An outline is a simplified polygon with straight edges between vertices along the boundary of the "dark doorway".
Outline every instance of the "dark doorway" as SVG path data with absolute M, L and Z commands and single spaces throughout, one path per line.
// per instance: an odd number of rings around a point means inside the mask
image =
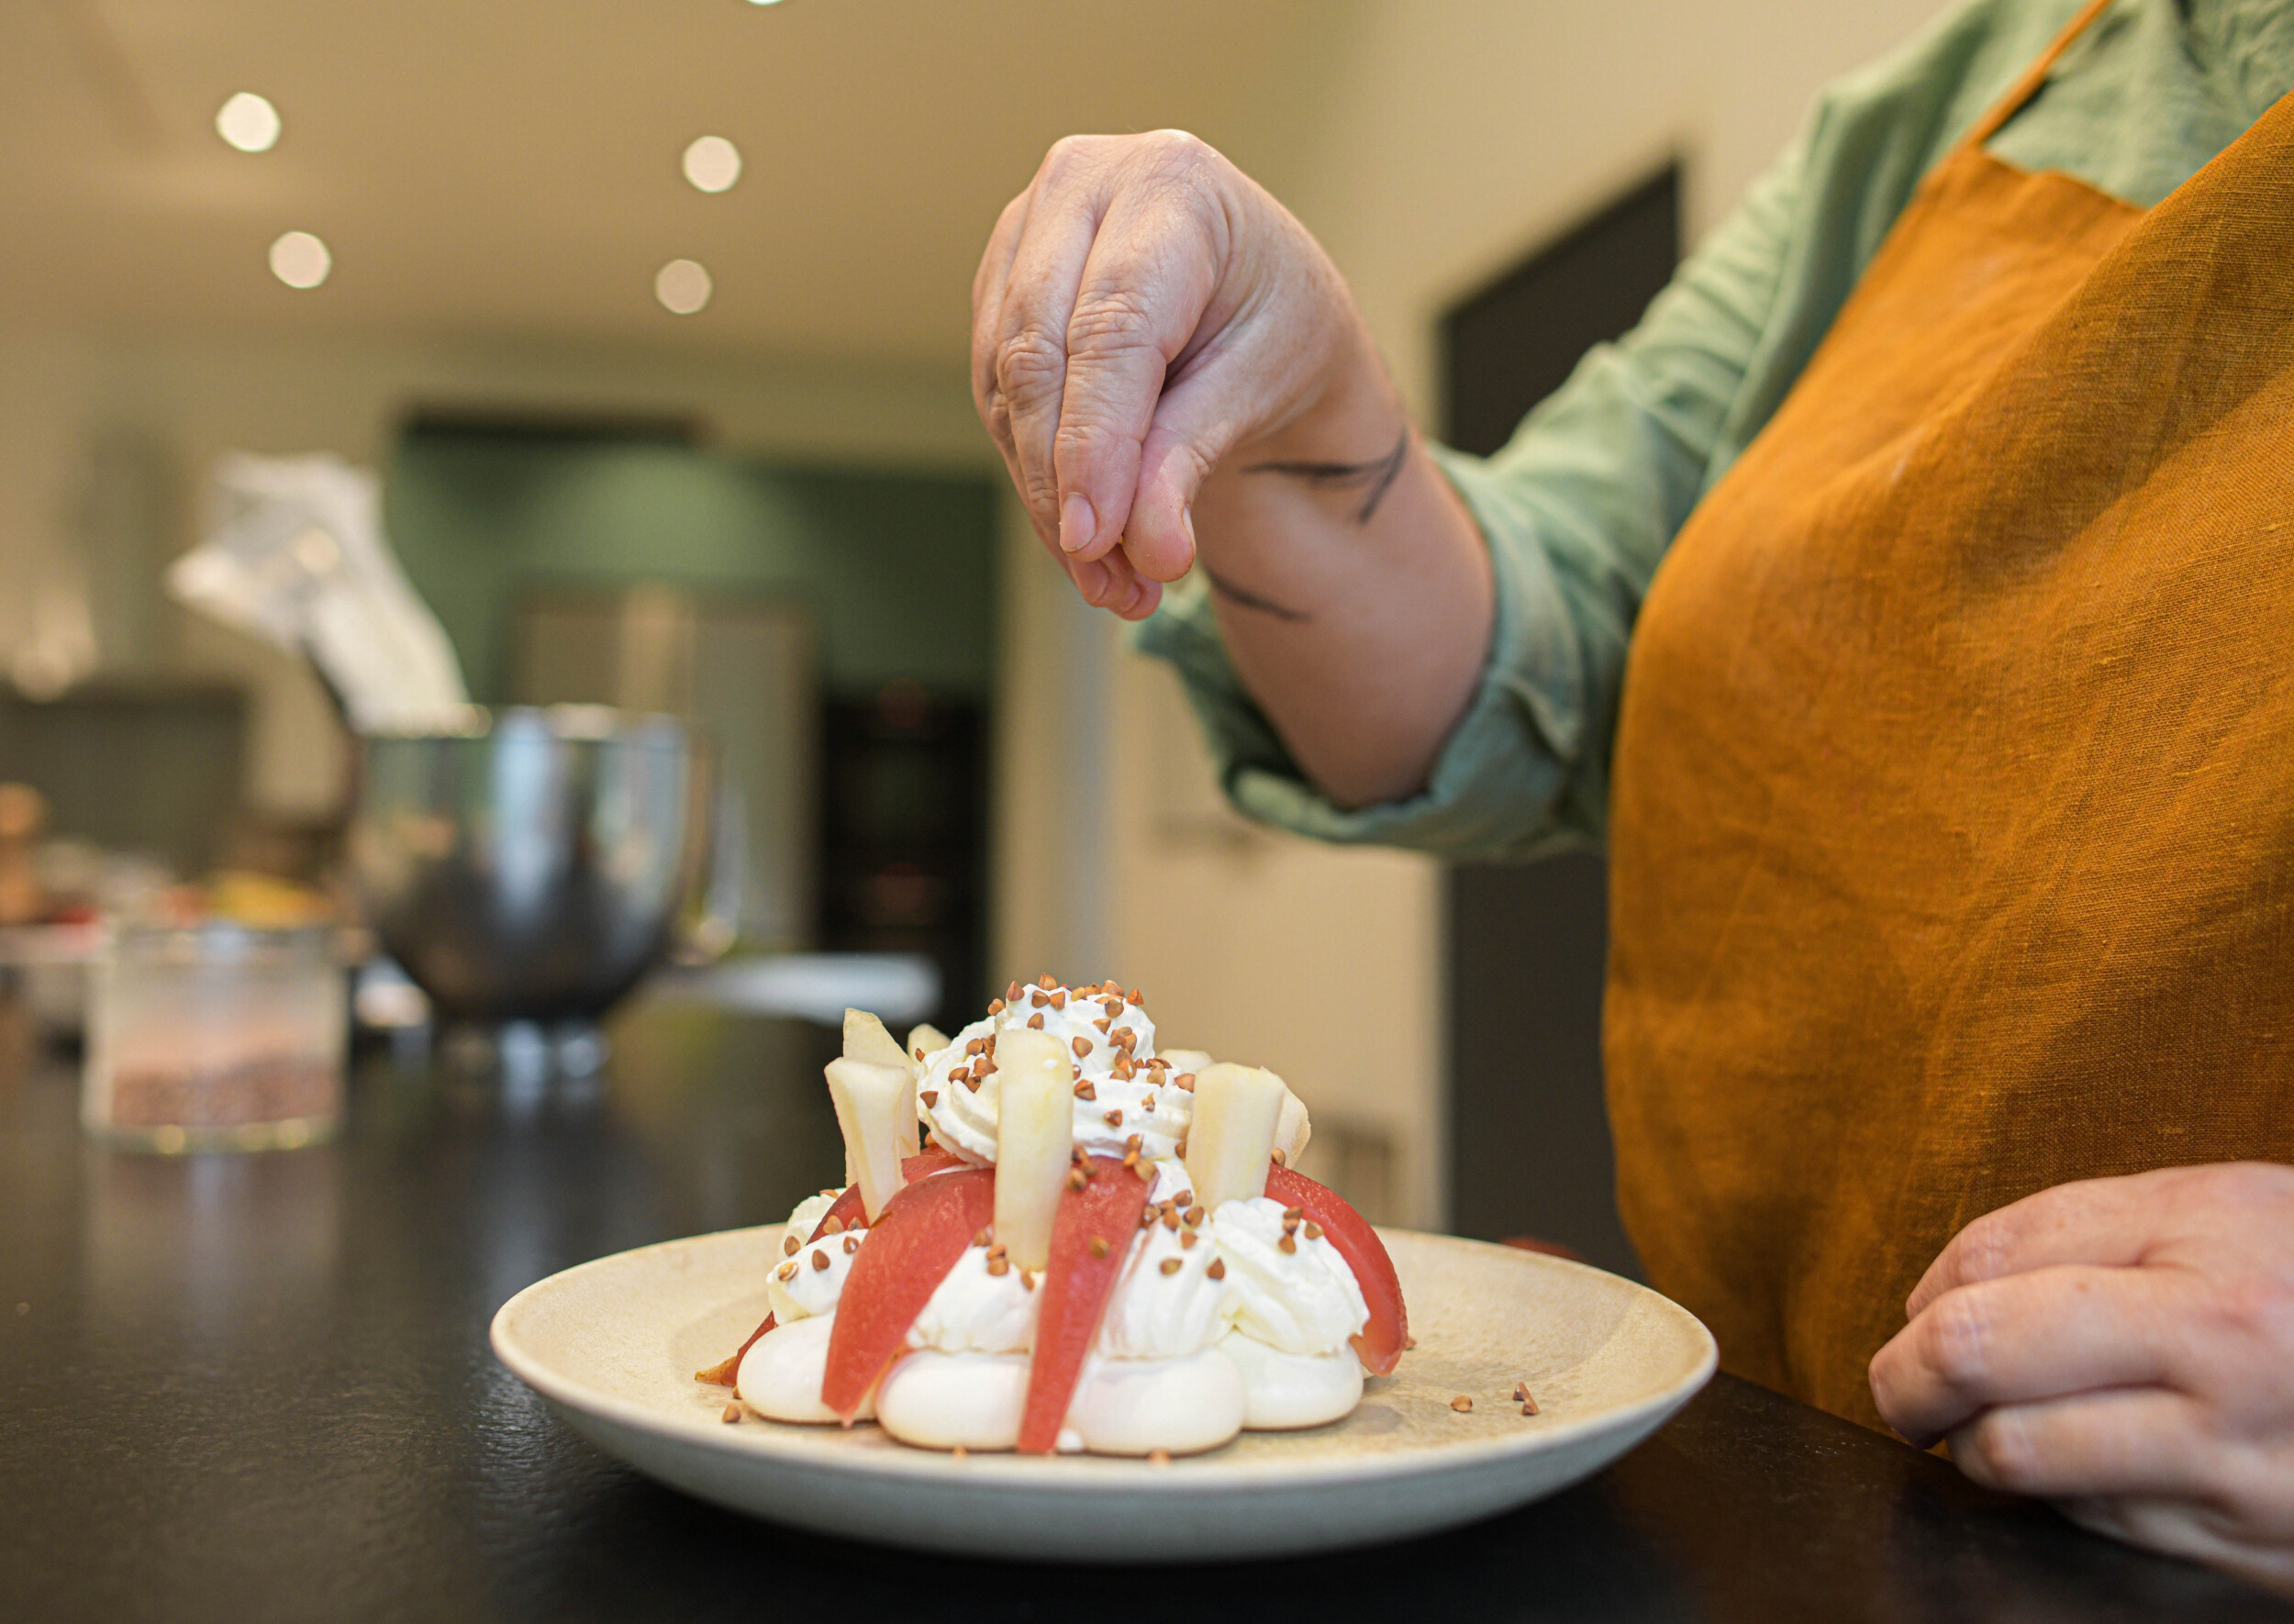
M 1599 1265 L 1638 1276 L 1638 1263 L 1616 1213 L 1611 1144 L 1603 1100 L 1599 1030 L 1606 944 L 1605 863 L 1598 854 L 1572 854 L 1523 864 L 1453 864 L 1447 877 L 1445 937 L 1450 969 L 1446 1023 L 1451 1071 L 1451 1187 L 1458 1232 L 1487 1238 L 1525 1235 L 1565 1245 Z M 1676 164 L 1641 184 L 1452 310 L 1442 323 L 1447 442 L 1480 455 L 1498 450 L 1528 411 L 1565 380 L 1587 349 L 1628 331 L 1671 277 L 1679 257 L 1680 173 Z

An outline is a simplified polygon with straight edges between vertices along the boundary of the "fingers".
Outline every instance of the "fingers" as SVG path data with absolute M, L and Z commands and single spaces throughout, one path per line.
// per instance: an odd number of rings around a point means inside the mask
M 1200 195 L 1185 186 L 1148 184 L 1130 186 L 1112 200 L 1087 257 L 1066 329 L 1066 373 L 1053 442 L 1053 470 L 1060 498 L 1061 547 L 1082 557 L 1097 557 L 1126 538 L 1141 466 L 1142 442 L 1157 421 L 1172 361 L 1186 346 L 1208 309 L 1219 272 L 1211 222 L 1202 209 Z
M 2238 1471 L 2233 1449 L 2212 1437 L 2201 1401 L 2161 1387 L 2132 1387 L 1999 1407 L 1954 1429 L 1951 1435 L 1952 1458 L 1968 1476 L 1988 1486 L 2016 1493 L 2056 1496 L 2117 1496 L 2210 1497 L 2228 1492 Z
M 1874 1357 L 1870 1372 L 1874 1398 L 1888 1424 L 1914 1444 L 1923 1448 L 1989 1407 L 2177 1377 L 2177 1326 L 2199 1310 L 2193 1279 L 2180 1272 L 2065 1265 L 1969 1284 L 1936 1298 Z
M 1000 410 L 1018 488 L 1041 534 L 1063 539 L 1060 493 L 1053 442 L 1060 427 L 1069 370 L 1069 330 L 1082 275 L 1099 226 L 1097 188 L 1089 183 L 1059 184 L 1057 148 L 1039 183 L 1004 282 L 1001 302 L 989 325 L 989 387 Z
M 2139 1262 L 2159 1234 L 2173 1178 L 2192 1170 L 2177 1169 L 2132 1176 L 2080 1181 L 2055 1186 L 1978 1218 L 1961 1230 L 1931 1265 L 1908 1301 L 1907 1315 L 1914 1318 L 1943 1294 L 1971 1283 L 2060 1264 L 2125 1266 Z

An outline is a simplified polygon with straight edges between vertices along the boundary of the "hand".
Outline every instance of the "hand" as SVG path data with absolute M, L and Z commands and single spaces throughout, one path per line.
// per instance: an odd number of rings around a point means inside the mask
M 2212 1563 L 2280 1589 L 2294 1590 L 2294 1167 L 2251 1162 L 2179 1168 L 2055 1186 L 1970 1223 L 1938 1257 L 1908 1301 L 1909 1324 L 1873 1359 L 1870 1381 L 1882 1417 L 1915 1446 L 1949 1437 L 1954 1462 L 1978 1483 L 2051 1498 L 2080 1524 L 2133 1543 Z
M 1397 410 L 1344 283 L 1315 240 L 1271 196 L 1199 139 L 1173 130 L 1135 136 L 1068 138 L 1052 148 L 1029 188 L 1004 209 L 974 284 L 973 373 L 975 403 L 1041 536 L 1087 600 L 1136 620 L 1154 610 L 1164 583 L 1186 574 L 1196 552 L 1191 505 L 1207 476 L 1239 445 L 1269 444 L 1350 391 L 1377 397 L 1376 450 L 1390 441 Z

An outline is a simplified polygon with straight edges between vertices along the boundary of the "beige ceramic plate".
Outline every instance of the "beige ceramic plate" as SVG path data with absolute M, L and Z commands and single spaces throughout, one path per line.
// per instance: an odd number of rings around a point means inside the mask
M 508 1301 L 493 1320 L 492 1343 L 502 1361 L 598 1447 L 660 1480 L 736 1510 L 840 1535 L 970 1555 L 1079 1561 L 1269 1556 L 1393 1539 L 1460 1523 L 1549 1495 L 1601 1469 L 1658 1428 L 1708 1380 L 1717 1361 L 1713 1338 L 1693 1316 L 1655 1293 L 1599 1270 L 1493 1245 L 1409 1231 L 1382 1231 L 1402 1280 L 1417 1345 L 1344 1421 L 1307 1432 L 1245 1435 L 1221 1451 L 1165 1464 L 1092 1457 L 951 1456 L 898 1446 L 871 1425 L 852 1430 L 719 1419 L 729 1394 L 690 1378 L 736 1348 L 765 1313 L 764 1274 L 778 1259 L 779 1226 L 695 1237 L 607 1257 L 542 1280 Z M 1508 1396 L 1525 1380 L 1542 1409 L 1531 1418 Z M 1451 1407 L 1461 1394 L 1475 1399 L 1470 1414 Z M 1151 1551 L 1133 1535 L 1153 1529 Z

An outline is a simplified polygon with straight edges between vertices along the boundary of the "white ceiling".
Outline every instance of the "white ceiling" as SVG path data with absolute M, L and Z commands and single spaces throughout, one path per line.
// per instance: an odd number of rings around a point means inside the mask
M 764 7 L 736 0 L 0 0 L 0 317 L 150 329 L 378 331 L 438 336 L 599 339 L 826 355 L 946 359 L 963 352 L 969 274 L 996 212 L 1062 133 L 1176 126 L 1196 129 L 1271 179 L 1294 159 L 1343 6 L 1320 0 L 786 0 Z M 243 156 L 214 134 L 216 108 L 242 88 L 277 104 L 286 133 L 272 153 Z M 288 291 L 267 273 L 267 245 L 291 228 L 317 232 L 335 253 L 333 276 L 312 293 Z M 683 147 L 704 132 L 730 137 L 747 160 L 741 183 L 718 197 L 696 192 L 678 172 Z M 652 273 L 675 256 L 703 261 L 717 281 L 708 310 L 679 319 L 653 303 Z

